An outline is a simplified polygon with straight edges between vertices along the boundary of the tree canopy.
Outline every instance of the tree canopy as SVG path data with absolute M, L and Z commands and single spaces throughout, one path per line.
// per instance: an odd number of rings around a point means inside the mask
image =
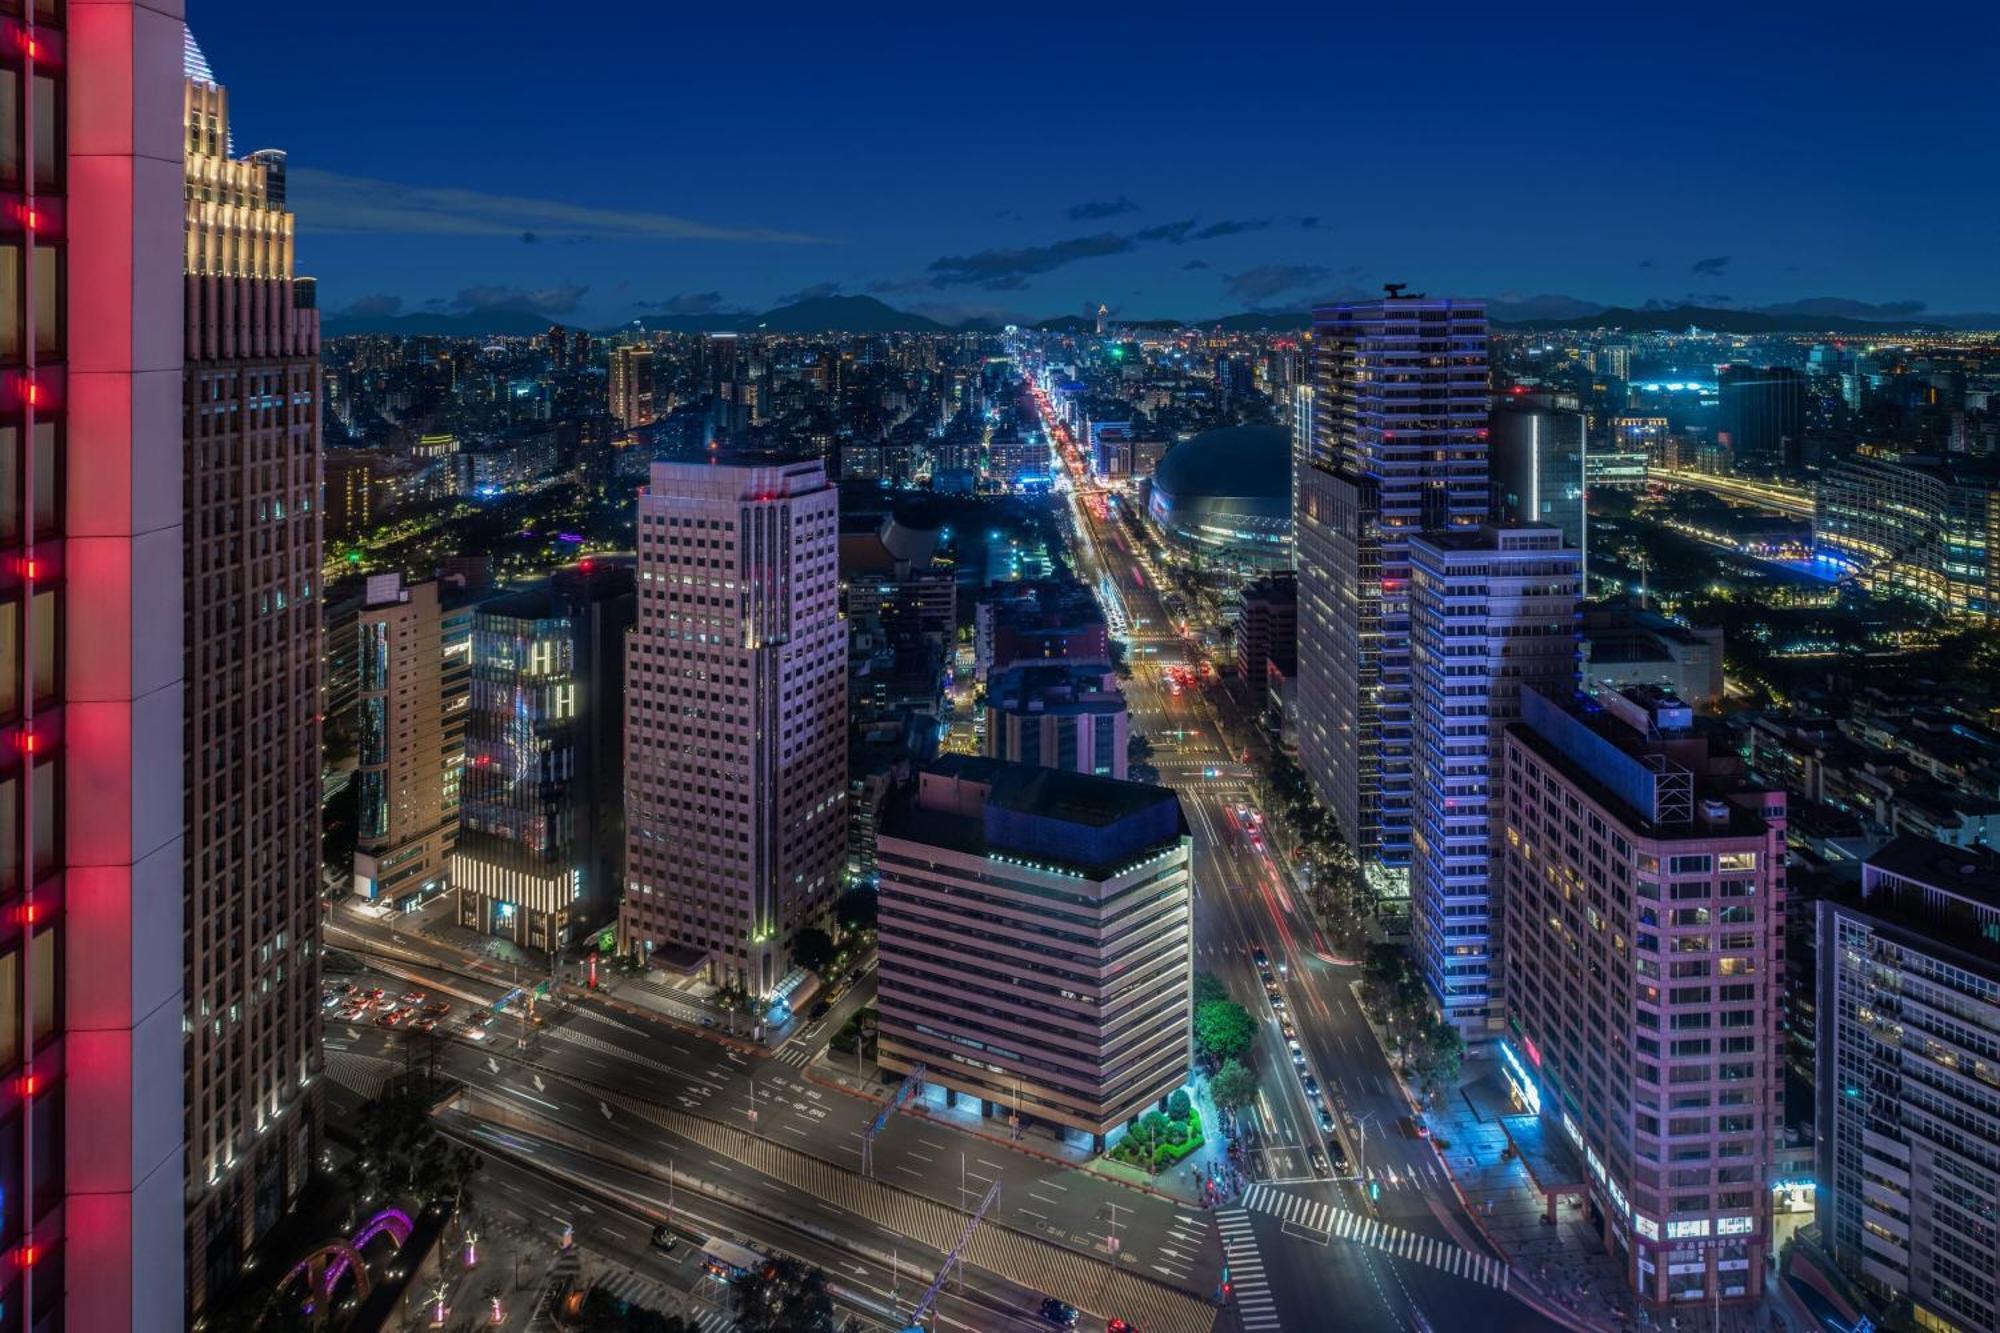
M 1195 1012 L 1195 1038 L 1198 1049 L 1218 1061 L 1244 1060 L 1253 1046 L 1256 1030 L 1255 1022 L 1244 1007 L 1228 999 L 1209 1001 L 1198 1006 Z

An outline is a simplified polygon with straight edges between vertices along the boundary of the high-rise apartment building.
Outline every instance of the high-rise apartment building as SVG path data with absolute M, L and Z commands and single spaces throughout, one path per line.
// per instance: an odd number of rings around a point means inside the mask
M 650 347 L 639 344 L 626 344 L 614 348 L 611 356 L 609 376 L 609 413 L 628 429 L 650 425 L 656 420 L 654 351 Z
M 227 93 L 199 63 L 189 62 L 183 96 L 185 145 L 184 618 L 186 741 L 186 1100 L 189 1312 L 198 1315 L 240 1273 L 244 1257 L 298 1197 L 317 1158 L 320 1089 L 307 1078 L 320 1061 L 319 947 L 321 692 L 319 319 L 311 281 L 293 274 L 293 216 L 285 210 L 285 157 L 276 150 L 231 156 Z
M 1470 1041 L 1499 1034 L 1503 1012 L 1500 958 L 1504 924 L 1490 875 L 1496 856 L 1505 777 L 1501 749 L 1505 728 L 1520 717 L 1524 686 L 1561 699 L 1574 691 L 1577 674 L 1577 609 L 1580 592 L 1579 556 L 1555 527 L 1540 525 L 1428 534 L 1411 541 L 1410 649 L 1412 658 L 1414 820 L 1411 871 L 1411 919 L 1415 960 L 1445 1017 Z
M 1634 1291 L 1648 1304 L 1706 1307 L 1760 1296 L 1767 1268 L 1774 1152 L 1782 1122 L 1786 794 L 1746 783 L 1733 748 L 1697 727 L 1691 707 L 1662 692 L 1635 689 L 1604 696 L 1601 710 L 1571 710 L 1530 689 L 1505 737 L 1505 822 L 1500 891 L 1509 925 L 1505 946 L 1508 1035 L 1498 1049 L 1519 1101 L 1575 1147 L 1609 1252 L 1621 1258 Z
M 638 620 L 628 641 L 626 738 L 627 870 L 620 936 L 627 947 L 676 965 L 705 966 L 711 978 L 766 997 L 784 978 L 796 929 L 823 922 L 840 888 L 847 833 L 847 630 L 839 614 L 838 494 L 820 461 L 743 461 L 735 463 L 655 463 L 638 503 Z
M 1858 893 L 1817 904 L 1817 1220 L 1841 1267 L 1883 1299 L 1909 1298 L 1915 1328 L 1988 1331 L 2000 1328 L 2000 1228 L 1994 1213 L 2000 1193 L 2000 906 L 2000 863 L 1985 849 L 1960 849 L 1906 834 L 1878 850 L 1865 861 Z
M 0 263 L 9 287 L 0 313 L 0 637 L 0 1251 L 0 1308 L 10 1326 L 135 1333 L 179 1323 L 184 1306 L 183 936 L 181 383 L 183 368 L 180 76 L 184 33 L 179 6 L 118 0 L 10 6 L 0 53 Z
M 470 690 L 472 609 L 436 580 L 405 586 L 399 574 L 370 576 L 357 631 L 359 804 L 353 890 L 367 900 L 407 905 L 435 895 L 449 885 L 450 863 L 458 836 Z
M 1317 795 L 1330 807 L 1380 894 L 1394 901 L 1406 894 L 1412 817 L 1408 541 L 1423 530 L 1476 529 L 1487 517 L 1488 339 L 1482 303 L 1404 295 L 1393 289 L 1381 300 L 1316 308 L 1312 335 L 1315 385 L 1311 435 L 1297 480 L 1299 595 L 1299 753 Z
M 880 1060 L 885 1071 L 905 1073 L 922 1063 L 926 1081 L 978 1099 L 986 1116 L 1000 1111 L 1091 1136 L 1101 1152 L 1106 1135 L 1181 1087 L 1190 1067 L 1193 948 L 1191 841 L 1177 796 L 1171 789 L 963 756 L 935 760 L 886 810 L 878 839 Z
M 635 612 L 631 562 L 593 559 L 560 572 L 546 583 L 489 599 L 475 608 L 461 827 L 451 866 L 461 925 L 533 948 L 555 951 L 607 917 L 621 894 L 623 849 L 622 745 L 624 637 Z

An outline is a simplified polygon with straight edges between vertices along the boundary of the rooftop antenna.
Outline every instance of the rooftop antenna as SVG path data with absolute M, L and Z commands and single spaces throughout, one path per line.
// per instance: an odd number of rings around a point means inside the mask
M 1395 299 L 1401 297 L 1409 284 L 1405 283 L 1384 283 L 1384 291 L 1389 299 Z

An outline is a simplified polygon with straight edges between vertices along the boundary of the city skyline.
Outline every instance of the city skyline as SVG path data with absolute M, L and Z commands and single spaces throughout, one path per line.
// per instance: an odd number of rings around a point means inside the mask
M 1426 289 L 1480 297 L 1561 317 L 1580 303 L 1760 307 L 1826 300 L 1822 313 L 1890 318 L 2000 310 L 2000 274 L 1981 224 L 2000 188 L 1966 166 L 1980 159 L 1974 40 L 1952 44 L 1881 25 L 1805 22 L 1802 14 L 1705 10 L 1669 22 L 1594 8 L 1524 17 L 1465 6 L 1421 31 L 1389 12 L 1295 12 L 1219 35 L 1204 10 L 1078 12 L 1054 32 L 953 16 L 797 14 L 780 23 L 714 6 L 679 15 L 628 5 L 587 34 L 563 33 L 585 74 L 563 78 L 541 67 L 550 21 L 528 7 L 299 10 L 286 62 L 258 61 L 259 25 L 247 0 L 197 0 L 188 17 L 223 82 L 238 88 L 243 143 L 289 148 L 305 268 L 323 279 L 328 315 L 528 310 L 599 328 L 651 313 L 708 316 L 768 309 L 802 293 L 867 294 L 930 317 L 1051 318 L 1102 300 L 1116 316 L 1206 318 L 1249 309 L 1285 309 L 1420 276 Z M 1314 124 L 1332 70 L 1368 144 L 1368 184 Z M 1434 169 L 1450 177 L 1464 207 L 1439 213 L 1400 205 Z M 286 95 L 298 78 L 336 82 L 346 94 L 314 103 Z M 992 134 L 989 101 L 968 88 L 1009 96 L 1004 132 Z M 1410 97 L 1410 80 L 1445 79 L 1447 92 Z

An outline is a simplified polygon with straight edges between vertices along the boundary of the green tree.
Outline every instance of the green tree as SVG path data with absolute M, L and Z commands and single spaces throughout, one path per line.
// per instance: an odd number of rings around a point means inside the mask
M 837 902 L 836 915 L 843 928 L 850 931 L 861 931 L 874 929 L 877 922 L 878 893 L 874 887 L 858 886 L 842 892 Z
M 791 954 L 793 963 L 822 976 L 836 957 L 836 948 L 830 935 L 822 929 L 808 926 L 800 929 L 794 937 Z
M 860 1325 L 852 1320 L 840 1322 L 824 1272 L 794 1260 L 776 1257 L 758 1271 L 741 1275 L 731 1285 L 733 1305 L 741 1333 L 859 1333 Z
M 1253 1072 L 1240 1061 L 1230 1060 L 1225 1062 L 1209 1082 L 1210 1096 L 1220 1110 L 1235 1112 L 1254 1103 L 1257 1093 L 1257 1081 Z
M 1170 1130 L 1171 1122 L 1167 1116 L 1156 1110 L 1152 1110 L 1142 1115 L 1138 1128 L 1139 1133 L 1147 1144 L 1152 1145 L 1164 1141 Z
M 1230 1000 L 1212 1000 L 1197 1007 L 1195 1014 L 1195 1037 L 1197 1048 L 1216 1061 L 1244 1060 L 1253 1046 L 1256 1030 L 1255 1022 L 1243 1007 Z
M 1167 1115 L 1173 1122 L 1184 1123 L 1190 1119 L 1192 1112 L 1192 1103 L 1185 1089 L 1177 1089 L 1170 1095 Z
M 1198 971 L 1193 978 L 1193 1002 L 1196 1007 L 1214 1001 L 1226 1001 L 1230 997 L 1225 985 L 1214 973 L 1206 971 Z
M 425 1202 L 450 1200 L 462 1208 L 467 1202 L 470 1184 L 482 1163 L 479 1154 L 438 1134 L 430 1114 L 443 1088 L 422 1074 L 409 1074 L 393 1080 L 378 1097 L 363 1105 L 357 1118 L 360 1146 L 346 1173 L 348 1182 L 364 1198 L 380 1195 L 406 1195 Z
M 1153 745 L 1143 733 L 1131 732 L 1128 737 L 1128 762 L 1132 764 L 1142 764 L 1153 755 Z

